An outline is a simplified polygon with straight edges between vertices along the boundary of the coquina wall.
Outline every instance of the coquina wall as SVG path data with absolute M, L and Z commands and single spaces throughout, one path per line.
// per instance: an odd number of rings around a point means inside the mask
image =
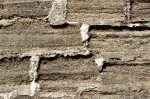
M 54 26 L 48 21 L 53 19 L 53 17 L 48 20 L 46 19 L 55 4 L 54 0 L 1 0 L 0 3 L 0 74 L 0 99 L 49 99 L 53 98 L 60 99 L 102 99 L 124 99 L 128 98 L 135 99 L 133 98 L 148 99 L 150 96 L 150 76 L 150 55 L 150 1 L 148 0 L 71 0 L 67 0 L 66 5 L 66 14 L 64 24 Z M 95 61 L 99 56 L 105 60 L 102 71 L 97 65 Z M 83 39 L 85 35 L 88 39 Z

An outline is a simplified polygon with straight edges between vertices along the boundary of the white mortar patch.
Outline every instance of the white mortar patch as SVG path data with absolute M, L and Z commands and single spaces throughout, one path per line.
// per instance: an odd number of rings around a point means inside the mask
M 30 96 L 34 96 L 36 92 L 38 92 L 40 89 L 39 90 L 40 86 L 40 85 L 34 81 L 32 81 L 30 87 Z
M 33 80 L 30 85 L 30 92 L 31 90 L 30 96 L 34 96 L 37 91 L 39 91 L 40 85 L 39 84 L 35 82 L 37 78 L 38 74 L 37 71 L 39 64 L 40 57 L 36 55 L 33 55 L 30 59 L 31 63 L 30 64 L 30 69 L 29 73 L 32 80 Z
M 39 63 L 40 57 L 38 56 L 32 56 L 30 59 L 31 63 L 30 61 L 30 69 L 29 74 L 32 80 L 36 80 L 37 78 L 37 74 L 38 76 L 37 71 L 37 70 Z
M 100 69 L 101 71 L 105 61 L 105 59 L 101 57 L 100 57 L 96 59 L 95 58 L 95 63 L 96 63 L 99 68 L 100 66 Z
M 89 37 L 88 33 L 90 25 L 86 24 L 82 24 L 81 29 L 80 27 L 81 32 L 79 33 L 81 33 L 82 41 L 87 41 Z

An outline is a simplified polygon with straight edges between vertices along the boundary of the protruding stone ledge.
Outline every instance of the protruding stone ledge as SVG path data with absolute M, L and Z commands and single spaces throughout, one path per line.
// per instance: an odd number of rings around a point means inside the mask
M 66 49 L 60 50 L 54 50 L 42 49 L 32 50 L 28 52 L 21 54 L 20 57 L 24 57 L 36 55 L 37 56 L 48 58 L 53 57 L 57 57 L 57 55 L 64 56 L 65 57 L 69 56 L 84 55 L 90 55 L 88 54 L 87 54 L 85 50 L 84 49 L 76 48 L 78 49 L 67 48 Z

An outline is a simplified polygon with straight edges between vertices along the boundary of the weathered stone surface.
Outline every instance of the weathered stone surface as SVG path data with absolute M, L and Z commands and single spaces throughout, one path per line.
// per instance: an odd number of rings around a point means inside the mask
M 67 0 L 55 0 L 52 6 L 51 11 L 50 11 L 48 16 L 47 17 L 51 25 L 64 25 L 62 24 L 66 23 L 66 18 L 67 10 L 66 6 L 67 8 Z
M 110 20 L 114 21 L 115 20 L 124 21 L 125 17 L 123 7 L 124 9 L 125 1 L 126 0 L 113 0 L 103 1 L 95 0 L 94 2 L 89 0 L 85 0 L 87 1 L 85 2 L 82 0 L 78 1 L 80 0 L 73 1 L 75 0 L 68 0 L 67 15 L 67 20 L 70 21 L 74 21 L 85 22 L 94 24 L 95 23 L 99 23 L 104 20 Z M 4 0 L 0 2 L 0 15 L 1 15 L 6 18 L 9 18 L 14 16 L 29 17 L 36 17 L 47 16 L 49 11 L 51 8 L 54 0 L 33 0 L 35 1 L 27 0 Z M 134 0 L 133 4 L 132 2 L 131 5 L 131 17 L 132 21 L 145 21 L 149 20 L 149 1 L 143 0 Z
M 2 78 L 1 76 L 0 80 L 0 84 L 3 85 L 12 85 L 10 84 L 17 85 L 30 83 L 28 82 L 29 80 L 29 74 L 28 76 L 29 72 L 28 73 L 29 69 L 29 63 L 28 59 L 22 59 L 24 60 L 17 58 L 19 59 L 11 58 L 5 58 L 1 60 L 0 65 L 0 70 Z
M 83 46 L 80 31 L 80 25 L 74 25 L 60 28 L 56 29 L 51 27 L 49 24 L 49 23 L 43 25 L 36 22 L 34 22 L 30 24 L 25 24 L 21 22 L 17 22 L 17 23 L 9 27 L 0 29 L 0 50 L 6 52 L 15 52 L 19 53 L 25 51 L 25 50 L 29 50 L 33 48 L 42 48 L 57 49 L 57 50 L 66 48 L 67 47 L 77 48 Z
M 0 5 L 0 15 L 4 16 L 5 18 L 14 17 L 12 16 L 25 17 L 40 17 L 47 16 L 50 9 L 52 5 L 53 0 L 5 0 L 1 2 Z
M 148 99 L 150 96 L 150 85 L 149 87 L 150 79 L 150 56 L 149 58 L 150 50 L 150 34 L 149 30 L 150 22 L 141 22 L 141 16 L 139 18 L 140 22 L 131 22 L 128 24 L 123 23 L 124 17 L 123 10 L 124 0 L 68 0 L 69 4 L 69 11 L 67 20 L 67 23 L 72 23 L 55 27 L 51 27 L 48 23 L 44 21 L 50 9 L 52 0 L 2 0 L 0 6 L 1 12 L 3 12 L 1 19 L 11 19 L 15 16 L 27 17 L 31 18 L 22 18 L 9 27 L 1 27 L 0 32 L 0 53 L 1 51 L 5 54 L 0 56 L 0 71 L 1 75 L 0 80 L 0 97 L 11 96 L 16 96 L 16 99 L 54 99 L 52 98 L 61 99 L 59 98 L 68 99 L 79 99 L 83 98 L 92 99 L 136 99 L 141 98 Z M 91 54 L 87 54 L 83 46 L 82 39 L 80 32 L 80 28 L 83 23 L 79 23 L 84 21 L 84 24 L 90 23 L 90 24 L 81 29 L 83 34 L 91 34 L 83 39 L 89 42 L 87 48 Z M 103 72 L 99 73 L 99 69 L 98 67 L 102 61 L 97 61 L 98 65 L 97 67 L 95 61 L 97 53 L 101 55 L 106 61 L 103 67 Z M 143 14 L 144 9 L 148 10 L 145 3 L 149 4 L 149 0 L 136 0 L 134 1 L 146 6 L 141 10 Z M 33 75 L 31 75 L 34 79 L 31 84 L 29 69 Z M 35 93 L 39 86 L 40 84 L 40 90 L 36 95 Z M 142 16 L 146 21 L 148 16 Z M 33 18 L 33 17 L 45 16 L 38 18 Z M 25 54 L 19 54 L 25 51 Z M 148 15 L 147 13 L 142 15 Z M 22 95 L 26 95 L 28 96 L 20 96 Z M 32 97 L 28 95 L 34 95 Z M 33 94 L 30 93 L 31 90 Z
M 134 61 L 135 60 L 135 56 L 134 55 L 131 55 L 127 56 L 122 56 L 121 60 L 124 62 Z
M 117 20 L 122 21 L 124 21 L 125 18 L 123 9 L 124 5 L 124 0 L 93 0 L 95 1 L 91 0 L 68 0 L 68 6 L 67 11 L 68 11 L 67 15 L 67 19 L 68 21 L 72 21 L 76 22 L 77 21 L 82 23 L 83 22 L 89 24 L 93 23 L 94 24 L 100 23 L 101 21 L 108 20 L 115 21 L 113 20 L 119 21 Z
M 134 21 L 150 21 L 150 1 L 146 0 L 134 0 L 132 4 L 131 16 L 131 20 Z

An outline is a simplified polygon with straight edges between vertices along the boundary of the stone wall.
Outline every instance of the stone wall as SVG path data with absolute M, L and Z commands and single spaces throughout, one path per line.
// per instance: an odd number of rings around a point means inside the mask
M 54 5 L 54 0 L 1 0 L 0 5 L 0 70 L 1 74 L 0 81 L 0 99 L 40 99 L 62 98 L 65 99 L 78 99 L 82 98 L 93 99 L 98 99 L 100 98 L 105 99 L 109 98 L 113 99 L 136 98 L 141 98 L 145 99 L 150 97 L 149 82 L 150 59 L 149 55 L 150 49 L 150 27 L 149 6 L 150 2 L 147 0 L 136 0 L 132 1 L 128 0 L 67 0 L 67 11 L 64 17 L 65 19 L 64 24 L 51 24 L 52 17 L 49 16 L 52 14 L 52 5 Z M 97 66 L 95 59 L 99 59 L 100 65 Z M 57 12 L 56 17 L 61 18 Z

